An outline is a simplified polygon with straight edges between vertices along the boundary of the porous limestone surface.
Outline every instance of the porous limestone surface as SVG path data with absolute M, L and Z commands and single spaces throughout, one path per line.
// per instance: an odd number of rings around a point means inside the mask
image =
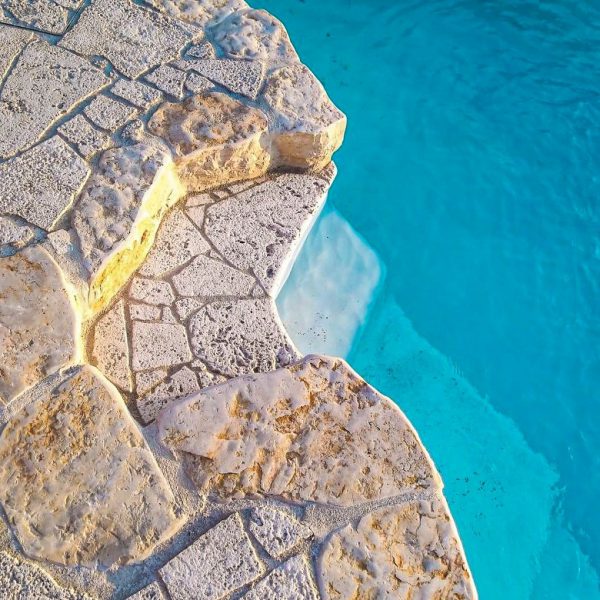
M 344 506 L 388 498 L 408 489 L 430 490 L 440 485 L 439 477 L 411 426 L 396 405 L 369 386 L 341 360 L 322 357 L 309 357 L 295 365 L 265 374 L 242 377 L 175 402 L 163 410 L 158 420 L 161 440 L 168 446 L 185 454 L 185 464 L 189 476 L 201 489 L 222 497 L 256 495 L 274 495 L 294 501 L 309 501 Z
M 255 580 L 263 573 L 264 568 L 257 555 L 244 528 L 241 518 L 237 515 L 233 515 L 218 524 L 160 570 L 160 574 L 166 585 L 173 600 L 188 600 L 192 598 L 202 598 L 208 600 L 217 600 Z
M 307 561 L 303 556 L 296 556 L 287 561 L 279 567 L 275 569 L 252 589 L 241 598 L 245 600 L 320 600 L 312 578 L 311 570 Z
M 294 548 L 303 541 L 312 537 L 313 533 L 309 528 L 297 520 L 295 516 L 285 511 L 268 507 L 260 507 L 253 510 L 250 519 L 250 531 L 265 550 L 274 558 L 279 558 Z
M 65 50 L 41 40 L 36 40 L 27 45 L 17 60 L 16 64 L 7 76 L 0 93 L 0 158 L 6 158 L 32 145 L 54 122 L 57 118 L 66 114 L 74 105 L 98 90 L 109 81 L 102 71 L 83 58 Z
M 75 11 L 83 4 L 83 0 L 3 0 L 0 9 L 0 21 L 54 34 L 60 34 L 65 31 Z
M 12 416 L 0 435 L 0 501 L 23 549 L 29 556 L 65 565 L 83 564 L 92 567 L 106 567 L 138 560 L 175 532 L 180 524 L 172 494 L 151 453 L 115 388 L 92 366 L 76 368 L 51 386 L 33 389 L 30 401 Z
M 274 301 L 336 175 L 331 156 L 341 144 L 347 122 L 312 73 L 300 61 L 284 27 L 274 16 L 235 0 L 0 0 L 0 505 L 0 597 L 23 599 L 157 600 L 424 597 L 477 598 L 438 475 L 413 430 L 397 408 L 358 377 L 343 361 L 321 357 L 302 359 L 280 322 Z
M 325 600 L 352 600 L 356 598 L 395 598 L 409 600 L 413 598 L 452 598 L 461 599 L 474 598 L 469 576 L 452 523 L 442 503 L 435 499 L 415 501 L 377 510 L 363 517 L 356 527 L 349 525 L 334 533 L 324 545 L 319 560 L 318 570 L 320 578 L 322 595 Z
M 9 257 L 0 258 L 0 399 L 7 403 L 25 390 L 62 367 L 76 360 L 78 353 L 80 323 L 73 303 L 59 268 L 46 251 L 38 247 L 29 247 Z

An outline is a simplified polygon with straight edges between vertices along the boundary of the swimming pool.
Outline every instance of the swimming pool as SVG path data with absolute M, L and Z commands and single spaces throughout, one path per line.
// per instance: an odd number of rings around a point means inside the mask
M 600 4 L 574 1 L 502 1 L 264 0 L 261 4 L 284 21 L 300 54 L 350 119 L 346 143 L 336 157 L 340 173 L 330 195 L 329 206 L 312 232 L 278 301 L 282 316 L 303 350 L 339 351 L 368 380 L 399 403 L 418 429 L 441 472 L 482 599 L 599 599 L 600 521 L 594 512 L 600 498 L 600 333 L 598 307 L 600 276 L 600 92 L 597 73 L 600 62 Z M 335 285 L 321 285 L 333 272 Z

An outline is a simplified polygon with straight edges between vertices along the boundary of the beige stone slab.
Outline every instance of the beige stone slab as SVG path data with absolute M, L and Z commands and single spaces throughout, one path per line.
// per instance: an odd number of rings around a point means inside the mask
M 0 213 L 15 215 L 45 230 L 53 229 L 60 218 L 70 206 L 84 184 L 90 172 L 88 164 L 79 157 L 59 136 L 55 136 L 18 156 L 0 165 Z
M 272 571 L 262 580 L 258 583 L 247 593 L 242 596 L 242 600 L 321 600 L 313 580 L 312 570 L 306 558 L 302 556 L 297 556 L 290 559 Z
M 278 65 L 298 61 L 298 57 L 291 43 L 286 30 L 281 22 L 264 10 L 247 9 L 240 11 L 229 16 L 216 25 L 212 31 L 213 39 L 223 54 L 229 58 L 264 61 L 272 65 Z
M 73 303 L 58 266 L 46 251 L 38 246 L 24 249 L 13 256 L 0 259 L 0 398 L 9 401 L 25 390 L 62 367 L 78 359 L 79 351 L 80 322 Z
M 195 356 L 203 361 L 215 372 L 231 377 L 251 372 L 265 372 L 290 363 L 298 358 L 298 354 L 280 324 L 274 303 L 270 298 L 210 302 L 203 307 L 191 318 L 189 327 L 192 349 Z
M 116 389 L 91 366 L 83 366 L 75 369 L 49 390 L 43 387 L 38 396 L 33 390 L 31 401 L 13 416 L 0 435 L 0 500 L 23 549 L 30 556 L 65 565 L 85 565 L 96 568 L 139 561 L 176 531 L 181 523 L 175 511 L 173 496 L 152 455 Z
M 109 379 L 118 387 L 126 391 L 132 391 L 132 378 L 129 366 L 129 347 L 124 305 L 123 301 L 119 300 L 110 310 L 99 319 L 95 326 L 94 335 L 94 343 L 92 353 L 93 362 L 105 376 Z
M 0 83 L 1 83 L 9 68 L 15 59 L 33 37 L 32 33 L 18 28 L 4 26 L 0 25 Z
M 69 9 L 74 10 L 81 6 L 83 0 L 62 1 L 42 0 L 3 0 L 0 10 L 0 19 L 21 26 L 53 34 L 61 34 L 67 29 L 71 16 Z
M 255 580 L 263 573 L 264 569 L 245 531 L 239 514 L 234 514 L 219 523 L 161 569 L 160 575 L 166 585 L 173 600 L 188 600 L 192 598 L 201 598 L 205 600 L 218 600 L 225 597 L 230 593 Z
M 192 360 L 192 355 L 188 345 L 186 330 L 182 325 L 165 323 L 151 323 L 134 321 L 132 332 L 132 350 L 133 354 L 132 365 L 135 371 L 154 369 L 158 367 L 165 367 L 176 366 Z
M 137 113 L 136 109 L 124 103 L 104 95 L 98 95 L 84 110 L 85 116 L 99 128 L 112 132 L 123 125 L 129 120 L 133 119 Z
M 183 99 L 185 94 L 184 90 L 184 86 L 187 76 L 185 72 L 173 67 L 169 65 L 161 65 L 145 77 L 145 80 L 153 84 L 163 92 L 178 99 Z
M 441 483 L 435 468 L 413 429 L 396 405 L 369 386 L 340 359 L 309 357 L 297 364 L 271 373 L 242 377 L 171 404 L 161 414 L 158 420 L 161 439 L 170 447 L 186 453 L 187 472 L 199 487 L 222 497 L 260 494 L 280 496 L 295 501 L 310 501 L 343 506 L 349 506 L 396 496 L 408 489 L 423 490 L 438 489 Z
M 77 115 L 59 127 L 58 132 L 63 138 L 72 144 L 85 159 L 89 159 L 95 154 L 109 146 L 111 142 L 109 135 L 104 132 L 100 131 L 90 124 L 81 114 Z
M 363 517 L 355 528 L 349 525 L 334 534 L 326 541 L 319 559 L 318 568 L 323 600 L 353 600 L 357 598 L 394 598 L 405 600 L 416 598 L 452 598 L 468 600 L 477 598 L 472 578 L 466 565 L 456 529 L 442 502 L 438 499 L 417 501 L 381 509 Z
M 175 58 L 190 37 L 190 32 L 175 21 L 127 0 L 95 0 L 83 12 L 77 23 L 62 39 L 58 44 L 88 57 L 97 55 L 106 57 L 114 67 L 128 77 L 134 79 L 151 68 Z
M 28 45 L 21 54 L 16 64 L 8 76 L 0 93 L 0 157 L 6 158 L 33 145 L 50 126 L 60 117 L 67 114 L 74 105 L 94 93 L 110 81 L 103 72 L 81 57 L 44 41 L 38 40 Z
M 208 26 L 223 19 L 226 16 L 237 10 L 247 8 L 248 5 L 242 0 L 202 0 L 194 2 L 190 2 L 187 0 L 148 0 L 149 4 L 171 16 L 185 22 L 202 27 Z

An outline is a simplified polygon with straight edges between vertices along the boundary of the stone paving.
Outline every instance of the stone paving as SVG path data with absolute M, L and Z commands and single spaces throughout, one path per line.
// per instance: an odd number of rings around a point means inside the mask
M 341 145 L 347 121 L 297 54 L 281 22 L 239 0 L 0 0 L 0 595 L 2 599 L 272 600 L 406 598 L 475 599 L 477 595 L 435 468 L 410 424 L 394 403 L 369 386 L 341 359 L 300 355 L 279 320 L 275 300 L 336 175 L 331 156 Z

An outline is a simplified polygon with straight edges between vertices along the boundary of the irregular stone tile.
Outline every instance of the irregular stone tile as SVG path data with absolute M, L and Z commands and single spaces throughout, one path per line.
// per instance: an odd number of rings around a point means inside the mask
M 43 229 L 49 230 L 53 228 L 60 217 L 69 206 L 89 175 L 88 165 L 57 135 L 22 154 L 0 165 L 0 213 L 16 215 Z
M 137 110 L 129 105 L 103 95 L 99 95 L 84 109 L 84 113 L 94 124 L 103 129 L 112 132 L 131 119 L 137 114 Z
M 261 141 L 267 130 L 267 120 L 260 110 L 248 107 L 224 94 L 214 92 L 189 98 L 183 102 L 174 104 L 166 103 L 157 110 L 148 125 L 150 131 L 168 142 L 176 155 L 176 164 L 179 176 L 190 192 L 201 191 L 229 182 L 261 176 L 266 173 L 271 160 L 268 150 Z
M 223 20 L 212 29 L 212 36 L 222 53 L 228 58 L 258 60 L 265 61 L 273 65 L 295 62 L 299 60 L 283 24 L 266 11 L 250 9 L 237 12 Z
M 96 0 L 85 9 L 76 24 L 62 39 L 58 44 L 83 55 L 90 56 L 98 55 L 106 57 L 114 67 L 128 77 L 133 79 L 155 66 L 177 57 L 180 50 L 186 43 L 190 35 L 188 30 L 167 17 L 146 9 L 127 0 Z
M 249 529 L 265 550 L 274 558 L 279 558 L 291 550 L 303 541 L 312 537 L 312 530 L 301 523 L 292 515 L 284 511 L 268 507 L 258 507 L 253 510 L 250 518 Z
M 8 402 L 26 389 L 62 367 L 76 360 L 78 353 L 79 321 L 58 266 L 46 251 L 37 245 L 22 250 L 13 256 L 0 258 L 0 352 L 0 397 Z
M 185 84 L 186 89 L 195 94 L 199 94 L 212 89 L 215 87 L 213 82 L 199 74 L 192 71 L 187 77 Z
M 136 373 L 135 380 L 136 378 L 136 390 L 139 395 L 144 394 L 163 381 L 167 378 L 167 372 L 163 368 L 158 370 L 140 373 Z
M 297 358 L 297 353 L 279 323 L 275 307 L 271 299 L 259 299 L 257 300 L 238 300 L 213 302 L 204 306 L 193 316 L 190 322 L 191 343 L 194 355 L 204 361 L 212 370 L 230 377 L 251 372 L 264 372 L 288 364 Z
M 129 349 L 124 304 L 121 299 L 108 312 L 99 319 L 94 328 L 94 342 L 92 352 L 93 362 L 107 378 L 123 390 L 132 391 L 132 379 L 129 364 Z
M 0 216 L 0 256 L 6 256 L 26 246 L 36 238 L 38 234 L 34 228 L 17 218 Z
M 201 75 L 225 87 L 235 93 L 254 99 L 256 98 L 262 86 L 264 75 L 264 63 L 257 61 L 221 59 L 205 59 L 199 60 L 189 61 L 191 68 Z
M 186 396 L 199 390 L 198 380 L 195 373 L 187 367 L 183 367 L 162 383 L 153 389 L 151 393 L 137 398 L 137 406 L 140 414 L 145 424 L 154 421 L 160 410 L 173 401 L 181 397 Z
M 76 595 L 69 590 L 61 588 L 46 572 L 36 565 L 28 562 L 4 552 L 0 552 L 0 589 L 4 600 L 90 600 L 87 596 Z
M 110 145 L 110 137 L 105 133 L 94 128 L 82 115 L 78 114 L 57 129 L 62 137 L 76 147 L 77 151 L 86 159 L 88 159 L 100 151 L 106 148 Z
M 146 321 L 156 321 L 160 320 L 161 312 L 160 308 L 157 306 L 151 306 L 144 304 L 129 304 L 130 318 L 132 319 Z
M 170 307 L 164 307 L 162 310 L 161 321 L 167 323 L 178 323 L 178 321 L 175 317 Z
M 205 210 L 205 206 L 197 206 L 191 207 L 186 209 L 186 214 L 199 229 L 202 229 L 204 225 Z
M 115 388 L 94 367 L 82 366 L 72 371 L 53 388 L 41 386 L 43 391 L 36 395 L 34 388 L 30 403 L 13 416 L 0 435 L 0 500 L 23 549 L 28 555 L 64 565 L 79 564 L 96 568 L 136 561 L 148 555 L 154 547 L 172 535 L 181 523 L 175 512 L 173 496 L 153 457 Z
M 242 600 L 321 600 L 314 584 L 311 569 L 306 559 L 300 555 L 290 559 L 267 575 L 264 579 L 254 586 L 249 592 L 242 596 Z
M 211 298 L 218 296 L 227 296 L 242 297 L 249 296 L 251 291 L 255 284 L 255 279 L 251 276 L 236 269 L 219 260 L 214 259 L 202 255 L 196 257 L 193 261 L 173 278 L 173 284 L 179 296 Z
M 191 361 L 192 357 L 188 344 L 186 332 L 183 326 L 175 324 L 139 322 L 135 321 L 132 328 L 133 368 L 136 371 L 174 366 Z
M 5 27 L 0 24 L 0 83 L 14 60 L 26 46 L 33 36 L 31 32 L 12 27 Z M 205 57 L 196 57 L 200 59 Z
M 285 174 L 240 193 L 236 196 L 211 205 L 205 210 L 204 229 L 207 237 L 221 254 L 231 263 L 242 270 L 252 270 L 267 292 L 275 297 L 281 288 L 297 251 L 325 201 L 328 189 L 327 183 L 313 175 Z
M 146 587 L 130 597 L 126 600 L 164 600 L 165 597 L 157 583 L 153 583 Z
M 187 51 L 185 57 L 192 60 L 205 59 L 211 59 L 216 57 L 216 54 L 214 48 L 210 42 L 207 41 L 200 44 L 192 45 Z
M 213 22 L 217 22 L 232 12 L 245 8 L 248 6 L 243 0 L 199 0 L 192 2 L 185 0 L 148 0 L 149 3 L 157 9 L 163 11 L 172 16 L 182 21 L 202 27 L 209 25 Z
M 299 64 L 293 64 L 280 69 L 271 75 L 265 85 L 262 98 L 269 111 L 272 131 L 277 134 L 273 139 L 278 152 L 285 157 L 287 166 L 320 170 L 329 163 L 332 155 L 341 145 L 346 127 L 346 117 L 330 100 L 321 84 L 306 66 Z
M 133 279 L 129 294 L 132 299 L 152 305 L 169 305 L 175 301 L 175 297 L 172 288 L 168 282 L 149 279 L 144 279 L 137 277 Z
M 258 578 L 264 570 L 244 529 L 240 516 L 236 513 L 223 520 L 163 567 L 159 572 L 173 600 L 188 600 L 192 598 L 201 598 L 205 600 L 218 600 Z
M 164 92 L 179 99 L 184 98 L 184 86 L 187 76 L 185 72 L 167 65 L 161 65 L 144 78 Z
M 173 173 L 171 158 L 165 149 L 149 143 L 140 143 L 133 146 L 112 149 L 103 153 L 90 179 L 73 211 L 72 224 L 80 242 L 84 265 L 88 272 L 90 287 L 88 302 L 91 312 L 101 311 L 127 281 L 129 277 L 141 264 L 151 246 L 163 215 L 184 193 Z
M 175 303 L 175 309 L 178 316 L 181 320 L 185 320 L 193 313 L 199 310 L 206 303 L 202 300 L 197 298 L 184 298 L 178 299 Z
M 145 135 L 145 127 L 143 121 L 136 119 L 128 123 L 124 126 L 120 133 L 120 136 L 124 143 L 125 144 L 136 144 L 144 141 Z
M 168 446 L 186 453 L 186 471 L 198 486 L 222 497 L 256 494 L 272 494 L 294 501 L 309 501 L 348 506 L 395 496 L 408 489 L 426 490 L 442 486 L 437 472 L 413 429 L 396 405 L 368 385 L 340 359 L 312 356 L 295 365 L 270 373 L 242 377 L 171 404 L 161 414 L 158 420 L 161 440 Z
M 3 0 L 0 10 L 0 20 L 4 20 L 21 26 L 53 34 L 60 34 L 64 32 L 68 25 L 70 16 L 68 8 L 74 10 L 82 4 L 83 0 L 71 3 L 71 6 L 66 6 L 59 2 L 54 2 L 46 0 Z M 2 12 L 4 12 L 4 16 L 2 19 Z
M 471 576 L 463 556 L 457 532 L 449 515 L 440 500 L 417 501 L 378 510 L 363 517 L 355 528 L 351 524 L 333 534 L 325 543 L 318 565 L 322 595 L 325 600 L 353 600 L 357 598 L 395 598 L 409 600 L 415 598 L 448 598 L 473 599 L 477 597 Z
M 112 93 L 122 98 L 141 109 L 145 110 L 162 99 L 162 94 L 154 88 L 150 87 L 139 81 L 131 81 L 120 78 L 111 89 Z
M 32 145 L 53 123 L 57 118 L 66 114 L 77 103 L 95 92 L 109 81 L 102 72 L 84 59 L 63 49 L 39 40 L 28 45 L 21 54 L 15 66 L 9 74 L 0 93 L 0 157 L 6 158 Z
M 154 244 L 139 272 L 142 276 L 159 277 L 184 264 L 195 256 L 207 251 L 210 247 L 198 229 L 181 210 L 175 209 L 166 217 L 161 225 Z
M 191 195 L 186 201 L 186 209 L 202 206 L 212 203 L 217 199 L 221 199 L 230 195 L 223 190 L 216 189 L 209 193 Z M 215 198 L 211 197 L 215 194 Z

